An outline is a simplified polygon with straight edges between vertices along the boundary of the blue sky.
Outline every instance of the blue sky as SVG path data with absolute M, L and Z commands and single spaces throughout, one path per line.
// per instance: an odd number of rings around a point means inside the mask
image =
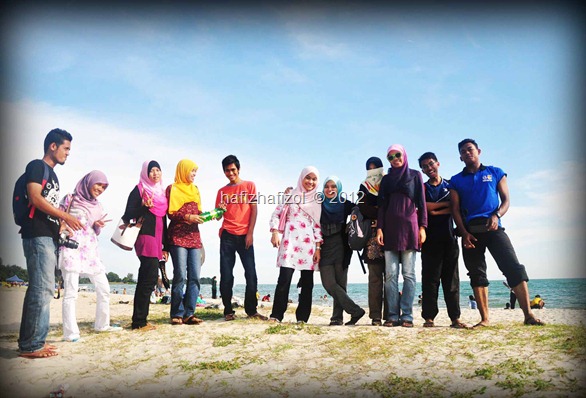
M 107 10 L 60 8 L 15 8 L 4 28 L 3 56 L 2 125 L 4 162 L 1 173 L 7 186 L 1 198 L 2 230 L 0 253 L 4 263 L 24 265 L 21 246 L 10 213 L 10 193 L 14 182 L 29 160 L 42 157 L 42 140 L 48 131 L 57 126 L 73 133 L 72 153 L 65 166 L 56 168 L 64 192 L 70 191 L 82 176 L 94 168 L 106 172 L 112 184 L 100 199 L 114 220 L 122 215 L 126 198 L 138 178 L 142 161 L 155 158 L 162 164 L 164 183 L 172 183 L 176 162 L 189 157 L 200 166 L 195 182 L 201 189 L 204 209 L 211 209 L 218 189 L 227 182 L 221 170 L 221 159 L 232 152 L 242 161 L 241 177 L 255 181 L 260 192 L 270 196 L 295 183 L 303 166 L 316 165 L 323 177 L 338 174 L 347 193 L 355 192 L 365 176 L 365 160 L 371 156 L 385 157 L 387 147 L 396 142 L 406 147 L 411 168 L 418 169 L 417 158 L 425 151 L 435 151 L 441 163 L 440 172 L 447 178 L 461 170 L 456 143 L 467 136 L 479 141 L 482 162 L 499 166 L 507 172 L 513 205 L 502 221 L 531 278 L 583 277 L 583 179 L 572 179 L 578 166 L 578 101 L 583 50 L 576 21 L 563 9 L 487 12 L 479 10 L 384 8 L 346 4 L 338 7 L 302 6 L 268 6 L 232 9 L 199 6 L 185 9 L 149 7 L 139 11 L 113 7 Z M 276 250 L 271 247 L 268 220 L 275 206 L 261 203 L 255 237 L 259 283 L 277 283 Z M 100 245 L 107 269 L 122 275 L 137 274 L 138 262 L 133 253 L 123 252 L 109 242 L 113 226 L 103 232 Z M 218 222 L 209 222 L 200 228 L 207 255 L 202 276 L 218 275 Z M 356 259 L 351 265 L 349 282 L 367 283 Z M 491 260 L 489 274 L 492 280 L 504 278 Z M 236 283 L 244 283 L 243 272 L 236 264 Z M 461 262 L 461 279 L 468 280 Z

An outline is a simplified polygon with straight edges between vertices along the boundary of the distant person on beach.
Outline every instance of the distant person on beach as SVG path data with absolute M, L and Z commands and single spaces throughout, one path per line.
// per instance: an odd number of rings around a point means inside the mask
M 478 309 L 476 300 L 474 296 L 473 295 L 469 295 L 469 305 L 470 309 Z
M 267 321 L 268 317 L 257 312 L 258 300 L 256 296 L 257 290 L 257 277 L 253 241 L 253 235 L 258 213 L 256 194 L 256 186 L 254 182 L 242 180 L 239 175 L 240 169 L 240 163 L 237 157 L 233 155 L 229 155 L 222 160 L 222 168 L 229 183 L 218 190 L 215 207 L 225 209 L 222 225 L 220 229 L 220 293 L 224 307 L 224 317 L 226 321 L 231 321 L 237 318 L 232 307 L 232 302 L 234 279 L 234 269 L 237 252 L 243 265 L 246 282 L 244 304 L 244 308 L 248 317 Z
M 368 265 L 368 295 L 369 317 L 373 326 L 381 326 L 383 317 L 386 312 L 386 304 L 384 298 L 385 260 L 383 247 L 377 241 L 376 236 L 376 232 L 378 209 L 378 199 L 381 181 L 384 175 L 384 168 L 382 160 L 377 157 L 370 157 L 366 162 L 367 175 L 365 179 L 361 184 L 358 191 L 363 194 L 362 199 L 357 201 L 360 211 L 364 218 L 371 220 L 372 230 L 371 238 L 367 242 L 362 254 L 363 261 Z
M 377 224 L 377 242 L 384 247 L 385 259 L 385 297 L 388 309 L 383 326 L 392 327 L 396 326 L 413 327 L 413 304 L 415 296 L 416 282 L 415 266 L 416 254 L 420 249 L 426 238 L 427 216 L 422 177 L 418 171 L 409 168 L 407 154 L 402 145 L 394 144 L 387 149 L 387 158 L 391 166 L 382 180 L 379 195 L 379 204 Z M 403 294 L 399 294 L 398 280 L 400 269 L 403 279 Z
M 216 276 L 213 276 L 211 283 L 212 299 L 217 299 L 217 280 Z
M 159 260 L 168 260 L 167 230 L 167 216 L 168 202 L 165 193 L 165 188 L 162 182 L 162 173 L 159 163 L 154 160 L 143 162 L 138 184 L 134 188 L 129 195 L 125 211 L 122 218 L 125 223 L 143 218 L 143 222 L 134 249 L 140 261 L 140 265 L 134 297 L 134 303 L 131 330 L 147 331 L 156 329 L 156 326 L 147 322 L 150 304 L 150 297 L 157 282 L 159 269 Z
M 324 288 L 333 299 L 333 309 L 330 321 L 330 326 L 337 326 L 344 325 L 343 316 L 345 311 L 352 317 L 345 325 L 355 325 L 365 314 L 365 310 L 360 307 L 348 296 L 347 291 L 348 268 L 351 260 L 352 252 L 348 244 L 348 236 L 346 232 L 346 220 L 350 214 L 355 204 L 343 197 L 342 184 L 338 177 L 330 176 L 325 179 L 322 192 L 323 196 L 320 223 L 323 240 L 321 247 L 321 256 L 319 265 L 321 281 Z
M 451 178 L 451 194 L 452 214 L 458 228 L 462 235 L 463 259 L 469 275 L 471 285 L 478 303 L 481 320 L 475 327 L 489 326 L 488 288 L 489 282 L 487 278 L 485 252 L 487 248 L 506 278 L 508 285 L 512 287 L 524 315 L 524 325 L 543 325 L 543 322 L 535 317 L 530 308 L 529 292 L 527 283 L 528 279 L 525 267 L 518 260 L 510 240 L 501 224 L 501 218 L 505 216 L 510 206 L 510 199 L 506 173 L 498 167 L 483 165 L 480 160 L 481 150 L 475 140 L 467 138 L 458 143 L 460 158 L 465 164 L 464 170 Z
M 508 301 L 505 305 L 505 308 L 503 309 L 511 309 L 511 306 L 509 302 Z
M 540 295 L 535 295 L 534 299 L 532 299 L 530 303 L 530 307 L 533 309 L 541 309 L 545 306 L 545 302 L 544 301 L 541 297 Z
M 428 225 L 426 231 L 427 237 L 421 248 L 422 278 L 422 310 L 421 315 L 424 320 L 423 327 L 433 327 L 435 318 L 439 312 L 438 305 L 439 287 L 441 282 L 444 299 L 452 328 L 466 329 L 470 327 L 460 321 L 461 312 L 460 307 L 460 285 L 458 264 L 459 250 L 454 228 L 450 205 L 450 181 L 442 178 L 439 172 L 440 163 L 433 152 L 426 152 L 419 157 L 418 161 L 422 171 L 428 178 L 424 185 L 428 218 Z
M 202 241 L 198 225 L 204 223 L 201 218 L 202 208 L 200 192 L 194 182 L 198 168 L 195 162 L 189 159 L 182 159 L 177 163 L 174 183 L 168 186 L 166 190 L 166 195 L 169 202 L 168 215 L 170 222 L 168 229 L 168 243 L 173 265 L 173 274 L 170 315 L 172 325 L 199 325 L 204 321 L 196 316 L 197 298 L 200 293 L 200 276 L 202 264 Z
M 73 193 L 64 197 L 59 208 L 74 216 L 84 225 L 84 229 L 75 232 L 69 238 L 79 243 L 79 248 L 70 248 L 62 245 L 59 250 L 59 267 L 63 276 L 64 284 L 64 296 L 62 306 L 63 340 L 73 342 L 80 338 L 80 331 L 76 319 L 76 306 L 80 277 L 88 278 L 95 287 L 96 297 L 96 310 L 94 328 L 98 332 L 123 330 L 121 327 L 110 326 L 110 287 L 106 274 L 106 269 L 100 258 L 98 244 L 98 238 L 103 228 L 109 220 L 98 198 L 108 187 L 109 183 L 105 174 L 98 170 L 93 170 L 82 178 L 77 184 Z
M 279 275 L 275 291 L 272 310 L 270 317 L 272 322 L 281 322 L 288 305 L 290 285 L 295 270 L 300 271 L 301 277 L 298 285 L 301 289 L 299 296 L 299 304 L 295 312 L 297 322 L 307 323 L 311 313 L 312 299 L 314 282 L 313 277 L 314 271 L 318 268 L 321 255 L 322 235 L 320 226 L 321 206 L 318 195 L 319 172 L 314 166 L 308 166 L 303 169 L 299 176 L 296 188 L 287 195 L 285 202 L 277 206 L 270 219 L 271 243 L 274 248 L 278 248 L 277 257 L 277 266 L 279 270 Z
M 59 181 L 54 170 L 55 165 L 64 165 L 70 152 L 72 137 L 66 130 L 52 129 L 44 139 L 44 158 L 31 161 L 26 166 L 25 177 L 28 202 L 31 209 L 29 216 L 23 220 L 20 231 L 29 281 L 24 300 L 18 342 L 19 356 L 31 359 L 52 357 L 58 355 L 55 346 L 45 343 L 49 331 L 50 305 L 54 296 L 55 271 L 58 261 L 58 244 L 61 221 L 73 232 L 83 229 L 83 225 L 76 217 L 59 209 Z M 48 177 L 44 179 L 46 172 Z
M 509 301 L 510 305 L 510 309 L 514 309 L 515 308 L 516 300 L 516 296 L 512 288 L 508 285 L 506 281 L 503 281 L 503 285 L 509 289 L 510 293 Z
M 262 300 L 264 302 L 270 302 L 270 296 L 272 295 L 268 294 L 264 296 L 263 295 Z

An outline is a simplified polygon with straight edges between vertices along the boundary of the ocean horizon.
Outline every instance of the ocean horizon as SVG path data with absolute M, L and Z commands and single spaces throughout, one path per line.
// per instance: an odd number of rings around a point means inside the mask
M 538 294 L 545 300 L 545 308 L 574 309 L 586 309 L 586 299 L 583 293 L 586 289 L 586 278 L 562 278 L 558 279 L 533 279 L 529 281 L 529 287 L 530 299 Z M 504 285 L 502 280 L 490 280 L 489 293 L 489 308 L 504 308 L 509 299 L 509 290 Z M 368 308 L 368 283 L 349 283 L 347 288 L 348 294 L 357 304 L 364 308 Z M 313 293 L 313 302 L 317 305 L 332 305 L 332 300 L 329 294 L 327 300 L 322 299 L 327 293 L 316 277 Z M 460 308 L 468 308 L 469 304 L 468 296 L 472 294 L 472 289 L 468 281 L 460 281 Z M 134 294 L 135 284 L 117 284 L 111 284 L 111 292 L 117 292 L 121 294 L 125 287 L 127 294 Z M 276 284 L 258 284 L 258 291 L 261 297 L 267 294 L 274 296 Z M 233 296 L 243 300 L 245 289 L 245 284 L 236 284 L 233 289 Z M 298 302 L 298 294 L 296 286 L 297 281 L 295 278 L 290 289 L 289 298 L 294 302 Z M 211 297 L 211 284 L 201 284 L 201 293 L 204 299 Z M 445 303 L 443 299 L 443 293 L 440 286 L 438 302 L 439 308 L 445 308 Z M 417 281 L 416 296 L 414 305 L 418 306 L 418 297 L 421 293 L 421 282 Z M 80 284 L 80 288 L 84 288 L 88 290 L 93 290 L 93 285 L 89 284 L 85 285 Z M 398 285 L 401 289 L 402 282 Z

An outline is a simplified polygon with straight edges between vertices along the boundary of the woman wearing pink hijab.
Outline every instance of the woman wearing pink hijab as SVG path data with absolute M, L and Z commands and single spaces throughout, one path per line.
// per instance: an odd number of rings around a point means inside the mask
M 63 276 L 64 294 L 62 307 L 63 327 L 63 340 L 73 342 L 80 338 L 80 331 L 76 321 L 76 304 L 80 276 L 89 278 L 95 287 L 96 297 L 96 316 L 94 326 L 95 331 L 110 331 L 121 330 L 120 327 L 110 326 L 109 299 L 110 286 L 107 279 L 104 265 L 100 258 L 98 248 L 98 236 L 107 221 L 106 214 L 97 198 L 108 188 L 108 179 L 102 171 L 94 170 L 86 175 L 77 183 L 74 193 L 65 196 L 60 204 L 60 208 L 74 216 L 86 227 L 75 232 L 68 238 L 78 243 L 77 249 L 72 244 L 60 246 L 59 251 L 59 267 Z
M 297 322 L 307 323 L 311 312 L 313 283 L 313 274 L 319 264 L 322 239 L 320 224 L 321 210 L 321 201 L 318 195 L 319 172 L 315 167 L 309 166 L 303 169 L 298 179 L 297 187 L 290 194 L 284 204 L 278 205 L 271 217 L 270 226 L 272 234 L 271 241 L 273 247 L 278 248 L 277 265 L 280 269 L 278 280 L 275 292 L 270 320 L 276 322 L 282 322 L 287 307 L 290 286 L 294 271 L 299 270 L 301 274 L 300 284 L 301 290 L 299 304 L 296 311 Z M 282 241 L 280 234 L 284 235 Z
M 135 245 L 135 251 L 140 261 L 140 265 L 134 299 L 134 306 L 132 320 L 132 329 L 146 331 L 155 329 L 155 326 L 147 322 L 150 303 L 150 297 L 158 278 L 159 260 L 167 261 L 168 257 L 167 240 L 167 216 L 168 202 L 162 180 L 162 173 L 158 161 L 151 160 L 143 163 L 139 182 L 129 195 L 125 212 L 122 218 L 126 223 L 133 219 L 137 220 L 142 217 L 143 219 L 142 227 Z
M 413 305 L 416 285 L 415 262 L 416 251 L 419 251 L 426 238 L 427 217 L 426 204 L 422 177 L 420 172 L 409 168 L 407 154 L 402 145 L 394 144 L 387 150 L 387 158 L 391 166 L 381 182 L 379 193 L 377 227 L 377 243 L 384 247 L 385 261 L 385 281 L 384 285 L 386 305 L 385 322 L 382 326 L 394 326 L 413 327 Z M 398 286 L 398 278 L 400 268 L 403 279 L 403 286 L 401 295 Z

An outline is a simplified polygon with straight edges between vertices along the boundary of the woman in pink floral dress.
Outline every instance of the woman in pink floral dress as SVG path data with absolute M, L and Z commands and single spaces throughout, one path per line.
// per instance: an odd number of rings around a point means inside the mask
M 294 271 L 298 269 L 301 273 L 301 291 L 296 314 L 297 322 L 307 323 L 311 312 L 313 283 L 313 274 L 319 262 L 322 238 L 319 222 L 321 214 L 321 204 L 317 189 L 319 177 L 319 172 L 315 167 L 309 166 L 302 170 L 298 180 L 297 187 L 287 197 L 284 204 L 279 204 L 271 216 L 270 225 L 272 234 L 271 243 L 278 249 L 277 266 L 280 270 L 274 297 L 272 312 L 270 316 L 271 320 L 281 322 L 287 308 L 290 285 Z

